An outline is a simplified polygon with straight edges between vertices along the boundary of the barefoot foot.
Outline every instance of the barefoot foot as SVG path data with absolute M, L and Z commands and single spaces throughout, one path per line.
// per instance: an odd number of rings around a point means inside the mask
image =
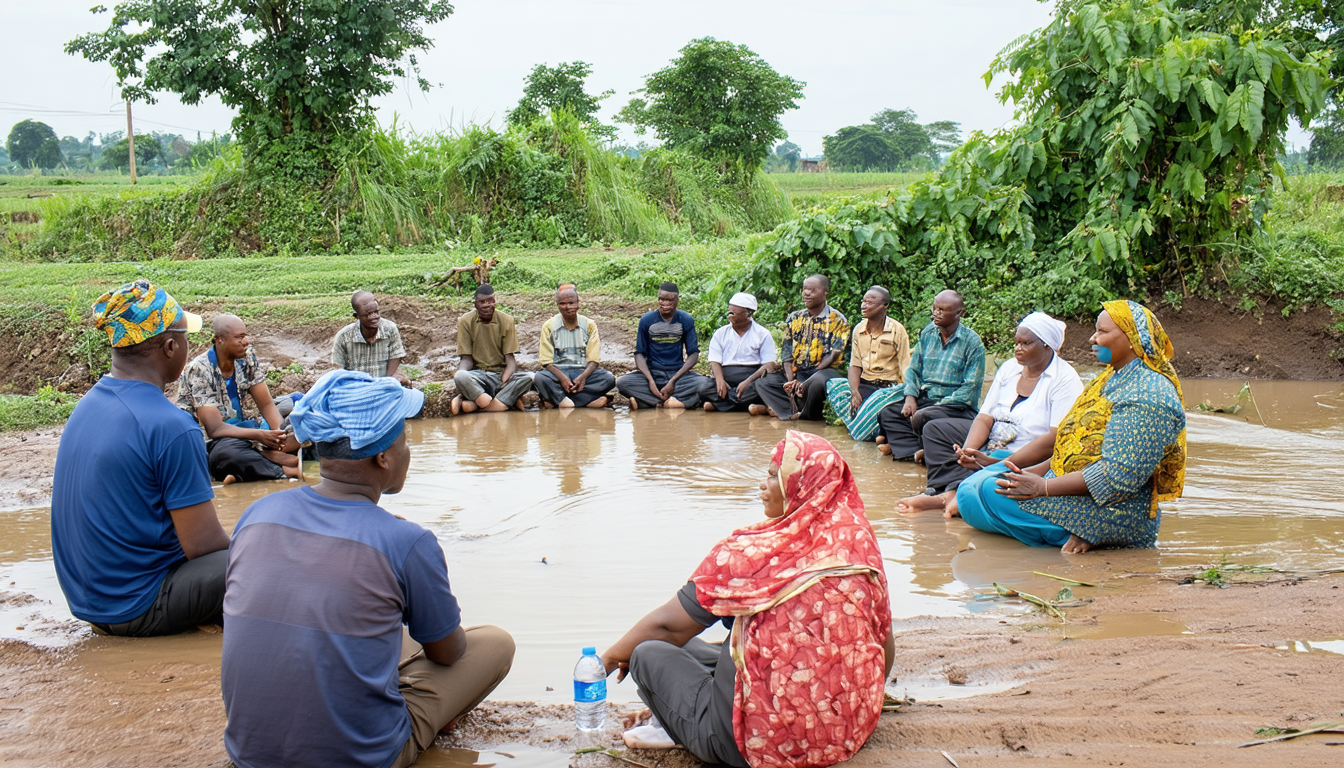
M 670 409 L 684 409 L 685 405 L 681 401 L 674 397 L 668 397 L 664 402 L 663 407 Z
M 1093 547 L 1090 543 L 1082 539 L 1076 535 L 1071 535 L 1069 541 L 1061 548 L 1061 552 L 1065 554 L 1081 554 L 1088 551 Z
M 768 408 L 763 404 L 750 404 L 748 410 L 748 411 L 751 416 L 761 416 L 768 415 L 770 412 Z
M 606 408 L 610 400 L 605 395 L 591 402 L 585 407 L 590 408 Z
M 945 508 L 947 494 L 931 495 L 921 494 L 900 499 L 897 503 L 897 512 L 903 514 L 910 514 L 937 509 L 941 510 Z

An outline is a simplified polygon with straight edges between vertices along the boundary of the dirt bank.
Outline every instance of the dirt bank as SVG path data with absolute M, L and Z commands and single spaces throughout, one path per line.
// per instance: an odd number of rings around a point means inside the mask
M 940 676 L 963 681 L 967 692 L 985 684 L 998 692 L 951 700 L 918 702 L 885 717 L 873 738 L 849 766 L 947 766 L 944 750 L 963 767 L 997 764 L 1010 760 L 1054 767 L 1090 761 L 1108 765 L 1339 766 L 1342 736 L 1325 734 L 1240 750 L 1262 728 L 1303 728 L 1317 721 L 1342 721 L 1344 654 L 1286 650 L 1290 641 L 1337 638 L 1344 623 L 1339 574 L 1306 581 L 1269 574 L 1258 584 L 1238 584 L 1226 589 L 1179 584 L 1178 579 L 1108 573 L 1102 553 L 1075 559 L 1071 576 L 1105 582 L 1093 603 L 1071 610 L 1068 628 L 1038 613 L 1013 613 L 1013 608 L 961 619 L 906 618 L 897 622 L 896 695 L 901 693 L 900 679 Z M 0 763 L 17 768 L 58 765 L 223 767 L 227 762 L 220 737 L 225 723 L 218 678 L 219 635 L 195 633 L 166 641 L 87 641 L 106 644 L 94 655 L 80 649 L 44 651 L 10 641 L 0 642 Z M 586 743 L 574 734 L 567 707 L 487 702 L 438 746 L 478 748 L 520 741 L 565 754 Z M 1155 626 L 1153 617 L 1185 634 L 1067 639 L 1085 634 Z M 697 765 L 680 751 L 632 753 L 634 759 L 661 768 Z M 622 765 L 601 754 L 574 756 L 571 765 L 593 768 Z M 617 745 L 617 724 L 609 720 L 607 743 Z

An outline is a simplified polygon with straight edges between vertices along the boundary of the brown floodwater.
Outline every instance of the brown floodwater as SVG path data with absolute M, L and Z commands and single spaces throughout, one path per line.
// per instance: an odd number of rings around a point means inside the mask
M 558 703 L 568 700 L 573 666 L 583 645 L 607 646 L 643 614 L 677 591 L 713 544 L 734 528 L 761 519 L 756 486 L 786 425 L 773 419 L 698 412 L 578 411 L 486 414 L 409 423 L 413 465 L 404 492 L 383 498 L 383 507 L 434 530 L 446 552 L 452 583 L 467 623 L 495 623 L 511 631 L 519 645 L 513 670 L 493 698 Z M 850 462 L 886 558 L 894 615 L 963 617 L 1027 611 L 1029 607 L 993 596 L 994 581 L 1051 598 L 1063 584 L 1033 572 L 1102 580 L 1109 574 L 1149 574 L 1222 562 L 1300 570 L 1344 567 L 1344 463 L 1344 387 L 1333 383 L 1256 382 L 1245 409 L 1234 415 L 1189 411 L 1190 463 L 1185 497 L 1166 508 L 1157 550 L 1104 551 L 1077 557 L 1029 547 L 933 514 L 911 517 L 895 514 L 895 500 L 923 489 L 923 468 L 886 460 L 869 444 L 855 444 L 837 427 L 802 425 L 831 439 Z M 72 646 L 76 662 L 95 674 L 149 653 L 207 662 L 219 655 L 219 636 L 199 634 L 137 642 L 96 637 L 67 614 L 52 568 L 47 509 L 0 511 L 0 635 L 44 646 Z M 1073 637 L 1122 637 L 1185 632 L 1177 616 L 1119 615 L 1069 634 Z M 217 506 L 228 529 L 250 502 L 290 485 L 277 482 L 218 487 Z M 1187 381 L 1187 404 L 1232 405 L 1243 382 Z M 997 688 L 902 679 L 907 694 L 923 699 L 967 695 Z M 632 683 L 610 686 L 612 701 L 635 701 Z M 521 767 L 528 759 L 481 755 L 480 760 Z

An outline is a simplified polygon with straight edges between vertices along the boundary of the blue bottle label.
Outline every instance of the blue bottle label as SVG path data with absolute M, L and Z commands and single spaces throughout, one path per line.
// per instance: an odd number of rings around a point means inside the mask
M 606 680 L 604 679 L 595 682 L 587 683 L 576 680 L 574 683 L 574 701 L 577 703 L 587 703 L 600 701 L 604 701 L 606 697 Z

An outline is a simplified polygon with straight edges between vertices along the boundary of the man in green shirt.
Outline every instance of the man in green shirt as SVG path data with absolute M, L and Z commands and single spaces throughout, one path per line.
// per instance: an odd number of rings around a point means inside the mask
M 519 349 L 514 318 L 497 310 L 494 288 L 488 283 L 479 286 L 475 294 L 475 309 L 461 317 L 458 322 L 457 341 L 460 358 L 459 369 L 453 378 L 458 394 L 450 404 L 453 415 L 478 411 L 504 411 L 517 406 L 519 398 L 533 387 L 532 374 L 518 371 L 515 356 Z

